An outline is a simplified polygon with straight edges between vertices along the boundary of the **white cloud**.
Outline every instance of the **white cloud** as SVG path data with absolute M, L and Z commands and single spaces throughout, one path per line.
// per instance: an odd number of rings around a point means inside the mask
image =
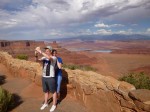
M 138 24 L 131 24 L 131 26 L 138 26 Z
M 125 25 L 119 24 L 114 24 L 110 25 L 110 27 L 123 27 Z
M 59 30 L 53 29 L 51 30 L 50 30 L 44 34 L 46 35 L 44 36 L 61 36 L 62 34 L 63 33 Z
M 148 28 L 144 31 L 146 32 L 140 32 L 142 33 L 150 36 L 150 28 Z
M 101 30 L 97 30 L 96 32 L 93 33 L 97 35 L 97 34 L 102 35 L 110 35 L 114 33 L 110 30 L 103 29 L 99 29 Z
M 104 28 L 108 28 L 110 26 L 103 24 L 105 23 L 98 23 L 100 24 L 95 24 L 95 27 Z
M 147 31 L 148 32 L 150 33 L 150 28 L 148 28 Z
M 94 33 L 89 29 L 81 29 L 78 34 L 83 35 L 92 35 Z
M 94 26 L 100 28 L 104 28 L 117 27 L 123 27 L 125 25 L 119 24 L 113 24 L 109 25 L 102 23 L 97 23 L 99 24 L 95 24 Z
M 131 34 L 129 32 L 124 30 L 119 30 L 121 31 L 116 32 L 116 34 L 122 34 L 126 35 Z
M 95 32 L 92 33 L 94 34 L 98 35 L 96 34 L 102 35 L 106 35 L 119 34 L 127 35 L 134 34 L 134 33 L 137 34 L 137 32 L 133 32 L 132 29 L 124 30 L 113 31 L 110 29 L 108 30 L 104 29 L 100 29 Z
M 14 14 L 9 17 L 10 18 L 17 19 L 19 22 L 18 26 L 29 26 L 44 26 L 53 25 L 55 26 L 56 24 L 65 23 L 76 21 L 86 20 L 87 19 L 86 17 L 88 16 L 90 20 L 90 16 L 94 18 L 103 17 L 113 15 L 119 11 L 121 11 L 124 9 L 122 8 L 128 7 L 129 9 L 139 5 L 140 4 L 144 3 L 148 0 L 131 0 L 124 2 L 124 0 L 80 0 L 32 0 L 33 3 L 27 6 L 21 11 L 15 12 L 15 16 Z M 102 27 L 108 27 L 110 26 L 103 24 L 105 23 L 102 23 L 98 25 Z M 122 25 L 116 24 L 113 25 L 109 27 L 121 26 Z M 94 15 L 98 13 L 100 15 Z M 104 9 L 108 9 L 109 10 L 104 10 Z M 107 12 L 107 11 L 111 11 L 112 12 Z M 10 0 L 6 0 L 9 1 L 10 3 Z M 23 2 L 22 0 L 21 4 Z M 118 10 L 117 12 L 115 11 Z M 3 1 L 5 0 L 1 0 Z M 102 12 L 103 10 L 103 14 Z

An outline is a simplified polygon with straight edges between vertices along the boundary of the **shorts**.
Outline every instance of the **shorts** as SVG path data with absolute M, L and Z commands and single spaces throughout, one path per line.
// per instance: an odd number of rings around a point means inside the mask
M 44 93 L 48 92 L 55 93 L 56 91 L 56 85 L 55 78 L 53 77 L 48 78 L 44 77 L 42 77 L 42 82 L 43 92 L 46 92 Z

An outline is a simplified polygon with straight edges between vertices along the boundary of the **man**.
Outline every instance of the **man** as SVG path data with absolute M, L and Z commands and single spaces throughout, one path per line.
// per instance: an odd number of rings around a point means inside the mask
M 42 83 L 43 91 L 45 94 L 44 103 L 40 109 L 42 110 L 46 108 L 47 106 L 48 108 L 48 101 L 49 93 L 50 91 L 53 95 L 53 104 L 50 110 L 50 112 L 52 112 L 56 109 L 57 97 L 56 91 L 55 78 L 55 69 L 54 69 L 57 59 L 56 57 L 52 56 L 52 48 L 51 46 L 47 46 L 46 48 L 45 46 L 45 53 L 41 51 L 40 47 L 38 47 L 34 50 L 44 56 L 40 59 L 37 60 L 43 61 L 43 65 L 42 78 Z

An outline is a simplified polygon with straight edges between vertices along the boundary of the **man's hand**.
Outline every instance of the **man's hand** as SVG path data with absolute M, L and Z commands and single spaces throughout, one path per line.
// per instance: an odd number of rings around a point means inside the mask
M 40 48 L 41 47 L 36 47 L 35 51 L 36 51 L 41 54 L 42 52 Z
M 39 52 L 35 51 L 35 57 L 38 57 L 38 53 Z

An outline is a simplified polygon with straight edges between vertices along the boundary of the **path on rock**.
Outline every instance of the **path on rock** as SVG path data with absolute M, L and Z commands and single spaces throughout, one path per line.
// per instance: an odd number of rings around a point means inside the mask
M 14 94 L 20 97 L 20 104 L 12 110 L 10 111 L 13 112 L 49 112 L 49 110 L 51 107 L 52 103 L 45 109 L 41 111 L 40 108 L 42 104 L 44 97 L 42 90 L 42 88 L 38 86 L 34 83 L 27 79 L 13 77 L 9 75 L 6 75 L 5 83 L 2 85 L 1 86 L 5 89 Z M 55 112 L 87 112 L 85 107 L 82 105 L 75 99 L 69 94 L 67 94 L 65 98 L 57 105 L 57 110 L 56 108 Z M 0 71 L 1 75 L 3 74 Z

